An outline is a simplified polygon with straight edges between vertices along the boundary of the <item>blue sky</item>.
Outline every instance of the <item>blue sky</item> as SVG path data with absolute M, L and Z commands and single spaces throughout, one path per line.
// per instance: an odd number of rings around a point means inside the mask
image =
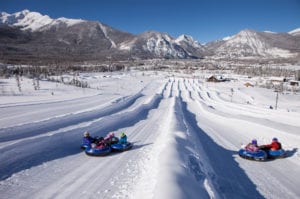
M 300 27 L 300 0 L 179 0 L 79 0 L 0 0 L 0 11 L 11 13 L 17 12 L 26 9 L 39 12 L 52 18 L 64 17 L 69 18 L 78 18 L 88 20 L 99 21 L 106 24 L 123 31 L 138 34 L 149 30 L 153 30 L 168 33 L 173 37 L 177 37 L 182 34 L 190 35 L 199 42 L 204 43 L 233 35 L 244 29 L 251 29 L 259 31 L 287 32 Z

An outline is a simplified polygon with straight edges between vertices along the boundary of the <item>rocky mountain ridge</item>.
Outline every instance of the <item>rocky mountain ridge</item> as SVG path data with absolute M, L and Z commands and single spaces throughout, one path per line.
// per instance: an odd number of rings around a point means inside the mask
M 196 41 L 190 36 L 182 35 L 177 38 L 173 38 L 169 34 L 153 31 L 149 31 L 136 35 L 118 30 L 100 22 L 77 19 L 71 19 L 63 18 L 53 19 L 48 16 L 35 12 L 25 10 L 20 12 L 9 14 L 4 12 L 0 13 L 0 59 L 3 62 L 19 62 L 33 60 L 41 60 L 50 62 L 71 61 L 114 60 L 143 59 L 163 58 L 164 59 L 193 59 L 209 57 L 215 59 L 298 59 L 300 52 L 300 28 L 288 33 L 258 32 L 253 30 L 243 30 L 236 34 L 228 38 L 203 45 Z

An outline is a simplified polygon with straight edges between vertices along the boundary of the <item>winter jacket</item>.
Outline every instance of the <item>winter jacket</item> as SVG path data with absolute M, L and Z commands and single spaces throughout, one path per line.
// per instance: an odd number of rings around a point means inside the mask
M 105 142 L 109 145 L 113 143 L 114 140 L 115 142 L 116 138 L 116 136 L 115 138 L 113 133 L 108 133 L 110 134 L 107 134 L 105 138 L 104 137 Z
M 276 141 L 272 141 L 272 143 L 268 145 L 265 145 L 265 147 L 270 149 L 271 150 L 277 150 L 281 149 L 281 143 Z
M 89 145 L 89 146 L 96 141 L 95 140 L 95 139 L 89 136 L 90 137 L 84 137 L 83 140 L 83 144 L 85 145 Z
M 97 149 L 102 149 L 106 147 L 107 145 L 105 140 L 102 140 L 98 142 L 96 146 Z
M 119 139 L 119 143 L 122 144 L 126 144 L 127 142 L 127 136 L 126 135 L 124 136 Z
M 259 147 L 258 146 L 251 143 L 250 143 L 244 148 L 248 151 L 255 152 L 259 150 Z

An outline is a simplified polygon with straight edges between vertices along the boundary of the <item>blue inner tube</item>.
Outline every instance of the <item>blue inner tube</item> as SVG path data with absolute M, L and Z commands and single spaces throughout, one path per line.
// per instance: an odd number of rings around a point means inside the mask
M 133 144 L 129 142 L 128 142 L 124 144 L 119 143 L 113 144 L 111 146 L 112 149 L 116 151 L 121 151 L 130 150 L 128 149 L 132 148 Z
M 90 148 L 90 144 L 81 144 L 80 148 L 83 149 L 85 149 Z
M 111 151 L 111 147 L 109 146 L 106 147 L 101 149 L 95 148 L 90 148 L 90 147 L 85 149 L 85 153 L 88 155 L 95 156 L 103 156 L 108 155 Z
M 239 156 L 240 156 L 246 159 L 257 160 L 266 160 L 267 156 L 267 153 L 265 151 L 261 150 L 255 151 L 257 152 L 248 151 L 244 149 L 240 149 L 239 152 Z
M 272 158 L 281 158 L 285 156 L 285 151 L 282 149 L 278 149 L 280 150 L 268 150 L 267 152 L 269 157 Z

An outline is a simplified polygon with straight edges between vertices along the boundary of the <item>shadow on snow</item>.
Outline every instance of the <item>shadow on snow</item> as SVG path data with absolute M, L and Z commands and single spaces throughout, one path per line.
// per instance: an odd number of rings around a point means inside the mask
M 286 158 L 291 157 L 295 154 L 297 153 L 298 149 L 299 148 L 294 148 L 291 150 L 285 150 L 285 156 Z

